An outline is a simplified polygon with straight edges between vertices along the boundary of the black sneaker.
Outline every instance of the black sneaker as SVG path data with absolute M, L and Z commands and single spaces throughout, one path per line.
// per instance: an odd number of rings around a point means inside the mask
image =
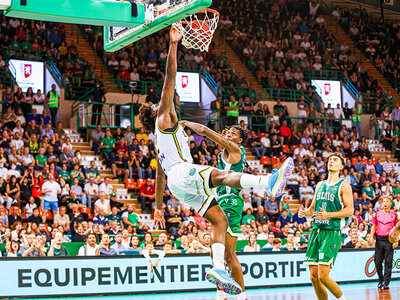
M 378 289 L 382 289 L 382 288 L 384 284 L 383 282 L 379 282 L 378 285 Z
M 389 289 L 389 285 L 385 283 L 384 285 L 383 283 L 382 289 L 384 290 L 388 290 Z

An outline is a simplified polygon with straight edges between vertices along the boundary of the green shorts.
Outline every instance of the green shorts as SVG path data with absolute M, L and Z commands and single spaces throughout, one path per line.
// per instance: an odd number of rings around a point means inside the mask
M 230 195 L 228 196 L 224 196 L 218 199 L 218 203 L 223 210 L 228 220 L 229 225 L 228 228 L 228 232 L 231 236 L 235 237 L 239 237 L 242 233 L 241 226 L 242 213 L 243 209 L 244 201 L 242 197 L 234 195 Z
M 305 259 L 303 263 L 307 265 L 329 265 L 333 268 L 337 255 L 341 246 L 342 241 L 341 232 L 340 230 L 331 230 L 313 229 L 308 244 L 307 251 Z

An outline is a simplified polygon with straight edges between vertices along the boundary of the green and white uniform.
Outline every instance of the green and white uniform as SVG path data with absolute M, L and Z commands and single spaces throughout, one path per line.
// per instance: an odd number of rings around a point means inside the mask
M 244 204 L 244 200 L 240 195 L 240 190 L 225 186 L 221 186 L 217 188 L 218 203 L 223 210 L 227 217 L 229 224 L 228 231 L 231 236 L 237 237 L 241 235 L 241 225 L 242 213 Z M 243 172 L 244 167 L 246 162 L 246 152 L 244 148 L 240 147 L 242 154 L 240 161 L 234 164 L 229 164 L 224 161 L 223 156 L 223 151 L 219 154 L 218 159 L 218 169 L 225 170 L 231 170 L 237 172 Z
M 342 242 L 341 229 L 346 225 L 346 218 L 331 218 L 323 220 L 314 220 L 313 229 L 309 241 L 305 261 L 304 259 L 304 264 L 313 265 L 330 265 L 333 267 Z M 321 211 L 321 208 L 329 212 L 336 212 L 342 210 L 343 206 L 340 195 L 341 187 L 345 180 L 341 179 L 336 183 L 331 185 L 327 184 L 327 181 L 323 181 L 315 192 L 316 203 L 315 201 L 315 212 Z

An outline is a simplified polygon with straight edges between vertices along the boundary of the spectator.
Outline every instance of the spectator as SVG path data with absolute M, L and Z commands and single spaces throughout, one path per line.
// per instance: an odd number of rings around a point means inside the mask
M 106 199 L 106 197 L 105 193 L 101 193 L 99 199 L 95 202 L 94 207 L 95 205 L 94 210 L 96 214 L 98 213 L 100 209 L 103 209 L 105 215 L 108 216 L 111 212 L 110 200 L 108 199 Z
M 166 226 L 167 232 L 172 234 L 173 235 L 177 233 L 180 222 L 182 222 L 182 217 L 177 213 L 173 207 L 171 207 L 166 215 L 165 220 L 166 218 Z
M 38 209 L 37 207 L 33 209 L 33 211 L 32 215 L 28 217 L 27 222 L 28 222 L 28 226 L 32 226 L 32 223 L 36 223 L 38 226 L 42 221 L 42 219 L 39 214 L 39 207 Z
M 258 245 L 256 235 L 252 234 L 251 234 L 249 238 L 249 242 L 248 245 L 245 246 L 243 252 L 259 252 L 260 250 L 260 246 Z
M 139 241 L 140 241 L 138 237 L 134 235 L 134 236 L 131 237 L 131 240 L 129 250 L 132 250 L 140 252 L 138 253 L 141 254 L 142 254 L 143 249 L 140 247 L 139 246 Z
M 123 152 L 121 151 L 119 151 L 116 158 L 113 159 L 111 166 L 114 177 L 115 178 L 117 178 L 119 176 L 124 176 L 124 180 L 125 180 L 129 177 L 129 173 L 128 164 Z
M 122 215 L 122 220 L 125 225 L 129 226 L 129 225 L 133 227 L 135 233 L 137 230 L 142 227 L 141 221 L 140 223 L 138 217 L 134 212 L 134 208 L 133 204 L 128 204 L 128 208 L 127 209 Z
M 276 201 L 274 196 L 272 194 L 269 199 L 265 201 L 264 206 L 266 212 L 268 216 L 269 220 L 275 220 L 278 218 L 279 214 L 278 204 Z
M 257 225 L 268 225 L 269 223 L 269 219 L 267 214 L 265 211 L 263 206 L 261 205 L 260 204 L 257 208 L 257 210 L 254 214 L 256 221 Z
M 266 148 L 262 147 L 261 143 L 255 132 L 256 131 L 252 131 L 249 140 L 248 138 L 248 143 L 250 146 L 253 153 L 254 151 L 258 159 L 261 159 L 262 156 L 264 156 L 267 150 Z
M 342 246 L 345 249 L 349 249 L 356 248 L 354 249 L 363 248 L 365 247 L 359 240 L 359 238 L 357 234 L 352 234 L 351 237 L 351 241 L 350 241 Z
M 13 206 L 12 209 L 12 215 L 11 213 L 8 217 L 8 221 L 9 227 L 12 227 L 15 222 L 21 222 L 22 224 L 22 219 L 20 214 L 20 210 L 18 206 Z M 10 210 L 11 212 L 11 209 Z
M 252 215 L 252 211 L 251 209 L 247 209 L 246 211 L 246 215 L 244 217 L 243 215 L 242 224 L 248 224 L 250 225 L 251 220 L 256 220 L 253 214 Z
M 101 142 L 104 137 L 104 134 L 101 129 L 101 125 L 99 124 L 98 123 L 95 130 L 93 130 L 91 134 L 92 148 L 96 155 L 98 155 L 98 150 Z M 92 121 L 93 123 L 93 120 Z
M 110 238 L 108 234 L 102 234 L 101 241 L 96 251 L 96 256 L 107 256 L 118 255 L 118 254 L 115 249 L 111 248 L 110 242 Z
M 54 182 L 54 176 L 51 174 L 49 174 L 48 179 L 43 185 L 41 191 L 44 196 L 44 204 L 43 209 L 44 207 L 43 216 L 43 221 L 45 224 L 46 220 L 48 209 L 52 209 L 53 213 L 57 212 L 58 210 L 58 199 L 57 194 L 61 194 L 61 189 L 59 185 L 55 180 Z
M 47 250 L 47 256 L 68 256 L 70 255 L 67 249 L 62 244 L 62 240 L 63 234 L 59 232 L 57 232 L 54 239 L 51 241 L 51 245 L 50 246 Z
M 86 244 L 79 248 L 78 256 L 95 256 L 97 251 L 98 247 L 96 244 L 96 235 L 93 233 L 89 233 L 86 239 Z
M 122 244 L 122 234 L 123 233 L 119 232 L 115 235 L 114 240 L 115 241 L 114 245 L 111 246 L 111 248 L 115 250 L 116 254 L 119 255 L 121 251 L 124 251 L 129 250 L 123 245 Z
M 25 236 L 23 244 L 20 249 L 20 252 L 24 258 L 28 256 L 32 257 L 47 256 L 43 247 L 38 241 L 34 234 L 30 234 L 26 236 Z
M 111 132 L 109 128 L 107 128 L 106 131 L 105 137 L 101 138 L 100 148 L 102 151 L 103 156 L 107 165 L 107 166 L 111 166 L 111 162 L 115 160 L 115 156 L 113 152 L 116 143 L 115 139 L 111 136 Z
M 145 213 L 146 209 L 146 202 L 153 202 L 155 198 L 155 188 L 152 182 L 151 178 L 147 178 L 146 181 L 146 183 L 141 186 L 139 190 L 139 195 L 138 199 L 141 204 L 141 208 L 143 213 Z
M 304 207 L 308 207 L 311 202 L 314 192 L 313 188 L 311 186 L 307 185 L 307 181 L 303 179 L 302 184 L 299 188 L 300 201 L 306 206 Z
M 49 91 L 46 98 L 46 102 L 49 108 L 51 116 L 51 121 L 52 127 L 56 127 L 56 119 L 58 111 L 59 106 L 60 96 L 58 92 L 56 90 L 56 85 L 54 84 L 52 84 L 51 89 L 51 91 Z
M 82 203 L 87 207 L 90 209 L 92 208 L 92 201 L 97 201 L 99 198 L 99 188 L 97 184 L 95 184 L 95 177 L 91 176 L 89 179 L 89 182 L 85 184 L 83 196 L 82 194 Z
M 70 228 L 70 218 L 68 214 L 66 212 L 67 209 L 66 206 L 60 206 L 58 211 L 57 214 L 54 215 L 54 226 L 58 227 L 59 226 L 63 226 L 64 230 L 64 232 L 69 232 Z
M 273 243 L 273 247 L 272 251 L 276 252 L 277 251 L 281 251 L 281 249 L 280 249 L 282 246 L 282 240 L 279 238 L 274 238 Z
M 277 221 L 279 221 L 282 225 L 283 227 L 286 223 L 290 223 L 290 219 L 287 214 L 287 210 L 285 209 L 283 209 L 280 216 L 278 217 Z

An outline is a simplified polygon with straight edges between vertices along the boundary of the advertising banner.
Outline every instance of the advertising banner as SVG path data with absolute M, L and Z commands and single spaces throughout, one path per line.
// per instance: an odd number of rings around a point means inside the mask
M 206 272 L 212 267 L 209 255 L 199 255 L 171 255 L 165 257 L 151 275 L 148 261 L 142 256 L 96 257 L 42 258 L 1 258 L 0 263 L 3 272 L 0 272 L 0 297 L 25 297 L 57 295 L 122 294 L 139 294 L 153 292 L 161 292 L 201 290 L 215 289 L 205 278 Z M 238 254 L 243 269 L 246 288 L 303 285 L 310 284 L 308 267 L 303 264 L 304 252 L 275 252 L 271 253 Z M 373 259 L 374 251 L 370 250 L 340 251 L 335 268 L 330 272 L 333 279 L 339 282 L 353 282 L 373 280 L 378 280 Z M 396 249 L 393 262 L 393 279 L 400 279 L 400 251 Z
M 22 60 L 10 59 L 9 66 L 10 70 L 15 78 L 18 85 L 25 93 L 30 86 L 35 94 L 39 88 L 45 94 L 44 87 L 44 62 Z
M 176 79 L 176 91 L 180 98 L 180 102 L 200 103 L 200 77 L 199 73 L 181 72 L 177 72 Z
M 315 87 L 317 94 L 320 96 L 325 108 L 328 107 L 328 104 L 331 104 L 331 108 L 336 108 L 338 103 L 341 107 L 342 106 L 341 95 L 341 82 L 339 81 L 323 80 L 311 80 L 311 85 Z

